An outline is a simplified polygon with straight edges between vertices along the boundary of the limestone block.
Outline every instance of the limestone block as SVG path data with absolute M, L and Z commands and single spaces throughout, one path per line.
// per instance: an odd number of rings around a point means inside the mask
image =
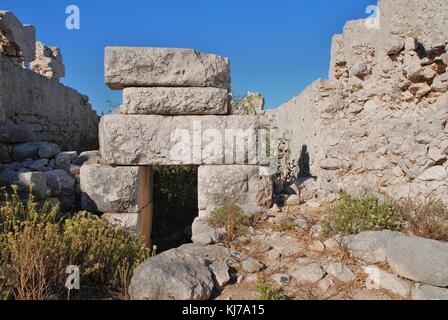
M 137 200 L 138 172 L 138 167 L 113 167 L 96 164 L 91 165 L 85 165 L 81 167 L 80 178 L 80 185 L 82 197 L 82 205 L 83 209 L 92 212 L 103 212 L 138 213 Z
M 262 146 L 258 147 L 257 135 L 265 131 L 259 131 L 259 121 L 258 117 L 242 116 L 183 116 L 169 117 L 153 115 L 110 115 L 102 117 L 99 130 L 100 150 L 102 160 L 111 165 L 190 165 L 213 164 L 260 164 L 258 152 L 262 153 Z
M 446 244 L 442 242 L 416 237 L 399 236 L 389 241 L 386 248 L 386 254 L 388 263 L 393 272 L 402 277 L 418 282 L 440 287 L 448 287 L 448 275 L 446 271 L 446 267 L 448 263 L 448 252 Z
M 198 204 L 201 215 L 205 215 L 210 212 L 216 207 L 227 204 L 248 205 L 252 205 L 270 208 L 273 203 L 273 176 L 265 175 L 259 166 L 240 166 L 200 166 L 198 172 Z
M 148 259 L 136 268 L 132 277 L 129 289 L 131 299 L 136 300 L 208 300 L 211 296 L 214 285 L 212 274 L 205 260 L 198 256 L 184 251 L 182 248 L 170 250 Z
M 122 114 L 165 115 L 222 115 L 227 114 L 229 105 L 229 94 L 227 90 L 216 88 L 128 88 L 124 89 L 124 93 L 123 106 L 119 109 L 118 113 Z
M 55 47 L 49 47 L 44 44 L 40 42 L 36 42 L 36 59 L 31 62 L 31 67 L 33 71 L 42 75 L 48 78 L 58 80 L 65 76 L 65 67 L 63 63 L 62 55 L 60 49 Z
M 200 53 L 191 49 L 157 48 L 125 47 L 106 47 L 105 52 L 105 75 L 106 83 L 110 88 L 119 90 L 128 87 L 215 87 L 230 90 L 230 64 L 228 59 L 216 55 Z

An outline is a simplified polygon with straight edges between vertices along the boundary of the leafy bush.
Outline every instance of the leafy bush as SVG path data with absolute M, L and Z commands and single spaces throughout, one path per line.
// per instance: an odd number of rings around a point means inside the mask
M 377 198 L 369 195 L 364 197 L 355 197 L 343 192 L 340 200 L 328 206 L 325 210 L 325 214 L 322 225 L 324 235 L 331 236 L 338 234 L 357 234 L 363 231 L 375 231 L 387 229 L 392 230 L 401 230 L 403 221 L 399 205 L 389 200 L 381 201 Z
M 259 300 L 269 301 L 270 300 L 278 301 L 281 300 L 285 300 L 286 298 L 282 292 L 282 290 L 278 288 L 274 285 L 270 283 L 262 282 L 258 281 L 256 287 L 256 291 L 258 292 L 259 296 Z
M 219 207 L 215 208 L 210 215 L 209 220 L 210 225 L 216 228 L 224 228 L 226 232 L 226 236 L 228 241 L 233 241 L 238 237 L 247 234 L 250 227 L 255 227 L 258 222 L 258 217 L 245 215 L 241 209 L 241 208 L 236 205 L 229 204 Z
M 51 294 L 61 294 L 65 292 L 66 268 L 71 265 L 80 267 L 82 288 L 93 288 L 126 293 L 128 283 L 134 267 L 147 257 L 147 251 L 138 245 L 138 240 L 116 227 L 112 227 L 98 217 L 85 213 L 81 213 L 71 218 L 57 218 L 58 209 L 46 203 L 42 205 L 35 202 L 32 195 L 26 203 L 22 202 L 15 191 L 12 196 L 5 195 L 5 199 L 0 206 L 0 297 L 4 299 L 33 300 L 39 300 L 48 299 Z
M 448 241 L 448 211 L 442 201 L 431 199 L 425 201 L 416 203 L 409 200 L 402 204 L 401 209 L 402 214 L 407 224 L 407 228 L 412 233 L 418 236 L 431 239 L 443 241 Z

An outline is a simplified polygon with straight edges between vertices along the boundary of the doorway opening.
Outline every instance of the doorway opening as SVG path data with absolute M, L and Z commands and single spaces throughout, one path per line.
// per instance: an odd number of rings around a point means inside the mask
M 154 180 L 153 197 L 154 213 L 152 233 L 152 243 L 157 246 L 157 252 L 159 253 L 191 242 L 192 230 L 192 225 L 194 220 L 198 215 L 198 166 L 154 166 Z

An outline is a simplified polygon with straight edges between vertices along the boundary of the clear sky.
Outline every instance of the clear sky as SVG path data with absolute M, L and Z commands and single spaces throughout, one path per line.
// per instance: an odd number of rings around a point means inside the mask
M 365 12 L 368 5 L 377 4 L 375 0 L 159 0 L 1 0 L 0 9 L 13 11 L 23 23 L 36 25 L 37 39 L 49 45 L 61 47 L 67 74 L 62 82 L 89 96 L 93 106 L 99 114 L 108 112 L 112 106 L 121 103 L 121 92 L 111 91 L 104 84 L 104 46 L 136 46 L 192 48 L 229 57 L 231 61 L 233 91 L 240 94 L 249 91 L 261 92 L 266 98 L 267 107 L 276 107 L 292 98 L 317 78 L 327 78 L 332 34 L 341 33 L 346 21 L 368 17 Z M 81 30 L 66 30 L 66 7 L 73 4 L 79 7 L 81 15 Z

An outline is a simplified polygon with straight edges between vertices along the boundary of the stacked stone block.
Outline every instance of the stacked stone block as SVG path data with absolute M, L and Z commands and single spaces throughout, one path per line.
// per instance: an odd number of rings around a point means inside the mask
M 135 175 L 119 173 L 128 170 L 135 171 L 140 166 L 165 165 L 199 165 L 199 210 L 201 216 L 206 216 L 214 207 L 230 203 L 268 207 L 272 205 L 273 183 L 272 176 L 260 176 L 260 159 L 257 149 L 258 139 L 257 135 L 261 126 L 259 117 L 230 115 L 230 65 L 228 59 L 210 54 L 205 54 L 189 49 L 110 47 L 105 49 L 105 77 L 107 85 L 114 90 L 124 89 L 123 105 L 111 115 L 101 118 L 99 132 L 100 152 L 104 165 L 81 170 L 81 186 L 85 195 L 101 212 L 116 212 L 127 213 L 126 217 L 113 213 L 116 222 L 129 221 L 129 214 L 134 212 L 135 194 L 131 192 L 126 193 L 126 201 L 122 196 L 117 206 L 107 199 L 111 197 L 110 193 L 118 194 L 111 185 L 118 186 L 120 190 L 133 190 L 137 183 Z M 92 177 L 91 171 L 95 171 L 94 179 L 98 184 L 88 182 Z M 123 207 L 125 200 L 129 206 Z

